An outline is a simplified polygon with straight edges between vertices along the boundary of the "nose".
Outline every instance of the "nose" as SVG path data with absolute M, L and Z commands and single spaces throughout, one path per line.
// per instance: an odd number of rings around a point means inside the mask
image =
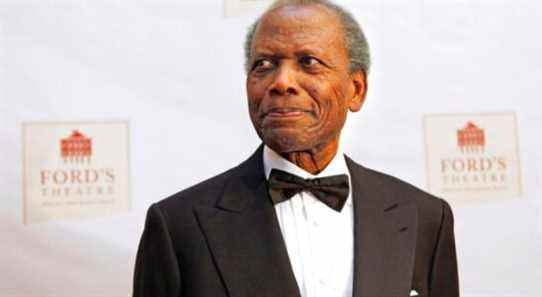
M 295 70 L 291 66 L 286 63 L 282 63 L 275 73 L 273 81 L 269 88 L 269 95 L 274 96 L 294 95 L 298 95 L 299 86 L 297 84 L 295 77 Z

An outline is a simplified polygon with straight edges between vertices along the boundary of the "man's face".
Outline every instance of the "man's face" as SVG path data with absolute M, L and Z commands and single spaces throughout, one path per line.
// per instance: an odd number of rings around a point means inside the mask
M 256 30 L 251 47 L 250 67 L 246 84 L 250 116 L 257 133 L 266 144 L 279 153 L 316 150 L 325 146 L 333 141 L 338 141 L 340 132 L 345 122 L 348 110 L 355 111 L 359 110 L 365 94 L 365 78 L 363 73 L 350 74 L 348 55 L 344 42 L 342 27 L 338 18 L 334 13 L 319 5 L 303 6 L 294 6 L 290 5 L 269 12 L 263 16 Z

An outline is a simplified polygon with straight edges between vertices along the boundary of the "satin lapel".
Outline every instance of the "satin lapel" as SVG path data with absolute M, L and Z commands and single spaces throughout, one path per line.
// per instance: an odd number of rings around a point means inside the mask
M 226 186 L 217 207 L 196 207 L 195 211 L 210 248 L 215 263 L 228 291 L 229 297 L 277 296 L 292 297 L 300 296 L 298 288 L 275 212 L 274 208 L 268 196 L 262 161 L 262 145 L 253 155 L 236 169 L 240 173 L 237 178 L 233 178 Z
M 410 291 L 414 265 L 417 230 L 417 209 L 415 204 L 406 197 L 402 197 L 400 192 L 394 190 L 394 184 L 388 182 L 379 175 L 360 166 L 347 157 L 347 162 L 351 175 L 353 195 L 354 215 L 354 278 L 353 297 L 397 297 L 408 296 Z

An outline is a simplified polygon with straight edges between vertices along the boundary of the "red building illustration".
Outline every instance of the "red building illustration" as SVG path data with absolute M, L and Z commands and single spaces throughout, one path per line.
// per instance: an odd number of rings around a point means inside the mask
M 485 131 L 477 126 L 473 123 L 469 121 L 464 128 L 457 131 L 457 141 L 459 149 L 464 153 L 480 153 L 484 152 L 486 142 L 485 135 Z
M 77 130 L 74 130 L 70 136 L 66 138 L 60 140 L 61 152 L 61 156 L 64 162 L 73 162 L 77 163 L 84 162 L 89 162 L 92 154 L 92 139 L 87 137 L 81 133 Z

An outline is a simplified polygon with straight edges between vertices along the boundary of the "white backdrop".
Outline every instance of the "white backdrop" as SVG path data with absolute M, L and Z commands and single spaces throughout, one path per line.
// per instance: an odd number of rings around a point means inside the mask
M 235 165 L 249 155 L 260 144 L 248 118 L 245 95 L 242 48 L 244 34 L 255 13 L 225 19 L 221 0 L 96 0 L 90 1 L 0 0 L 0 233 L 0 296 L 63 297 L 111 296 L 126 297 L 130 295 L 135 255 L 147 208 L 153 202 Z M 372 50 L 373 64 L 367 101 L 361 112 L 351 115 L 344 136 L 346 149 L 354 159 L 366 166 L 392 174 L 422 188 L 426 188 L 422 122 L 422 115 L 428 113 L 513 111 L 518 115 L 524 195 L 519 198 L 482 204 L 454 205 L 462 296 L 513 297 L 542 296 L 542 138 L 540 132 L 542 125 L 542 40 L 539 32 L 542 25 L 542 2 L 534 0 L 358 0 L 338 2 L 350 8 L 365 29 Z M 132 210 L 124 215 L 88 220 L 67 220 L 24 226 L 22 222 L 21 179 L 21 125 L 22 121 L 103 120 L 128 118 L 131 126 Z

